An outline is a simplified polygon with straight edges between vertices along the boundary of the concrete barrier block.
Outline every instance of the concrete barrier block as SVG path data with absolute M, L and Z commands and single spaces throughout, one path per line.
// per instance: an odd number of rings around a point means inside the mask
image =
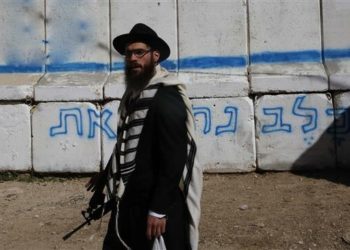
M 25 0 L 11 1 L 6 0 L 1 2 L 1 11 L 0 26 L 1 33 L 0 46 L 0 73 L 4 73 L 25 72 L 29 73 L 36 72 L 43 72 L 45 61 L 45 45 L 42 41 L 45 39 L 44 22 L 44 2 L 41 0 L 35 0 L 27 1 Z
M 335 105 L 334 111 L 330 110 L 328 111 L 331 116 L 333 112 L 335 119 L 334 126 L 329 129 L 329 132 L 335 134 L 335 139 L 337 151 L 337 166 L 344 168 L 350 168 L 350 156 L 349 152 L 350 144 L 350 92 L 346 92 L 335 95 L 334 99 Z
M 247 172 L 255 170 L 255 156 L 254 119 L 253 102 L 247 97 L 239 97 L 235 98 L 224 98 L 196 99 L 192 100 L 193 109 L 198 137 L 198 150 L 199 160 L 205 171 L 210 172 Z
M 248 80 L 246 76 L 232 75 L 205 74 L 199 73 L 184 73 L 180 72 L 179 75 L 179 79 L 183 81 L 186 85 L 188 91 L 188 95 L 193 98 L 223 97 L 244 96 L 248 96 L 249 90 L 249 85 Z
M 47 35 L 47 48 L 48 60 L 47 71 L 51 72 L 72 71 L 109 71 L 110 67 L 109 63 L 110 59 L 109 26 L 109 0 L 92 1 L 78 0 L 51 0 L 46 2 L 46 12 L 48 20 L 46 27 Z
M 254 92 L 268 92 L 272 90 L 289 92 L 302 91 L 322 91 L 328 88 L 326 73 L 321 61 L 321 40 L 320 17 L 320 8 L 318 0 L 295 1 L 291 0 L 272 1 L 268 0 L 249 0 L 249 7 L 250 35 L 250 57 L 252 66 L 250 70 L 251 74 L 252 88 Z
M 118 0 L 111 0 L 111 25 L 112 39 L 121 34 L 128 33 L 136 23 L 143 23 L 155 30 L 158 35 L 167 42 L 171 50 L 170 58 L 162 63 L 162 65 L 169 70 L 177 70 L 177 27 L 176 0 L 148 1 L 140 1 Z M 113 47 L 112 52 L 112 70 L 123 70 L 124 66 L 123 57 L 118 54 Z M 125 13 L 133 13 L 131 15 Z M 124 15 L 128 15 L 126 19 Z
M 276 1 L 264 0 L 249 0 L 250 41 L 251 54 L 260 53 L 266 51 L 275 51 L 286 52 L 293 51 L 297 52 L 307 50 L 314 50 L 320 52 L 321 48 L 320 9 L 319 0 L 307 0 L 303 1 L 285 0 Z M 314 55 L 319 62 L 321 58 L 320 54 L 309 54 L 311 60 Z
M 350 22 L 350 2 L 342 0 L 334 0 L 330 1 L 323 1 L 323 23 L 324 45 L 324 55 L 330 78 L 330 88 L 335 90 L 342 89 L 340 90 L 350 89 L 350 33 L 348 29 L 348 25 Z
M 330 85 L 330 89 L 335 90 L 349 90 L 350 88 L 350 60 L 328 60 L 326 64 L 329 74 Z
M 104 87 L 104 98 L 107 99 L 121 99 L 125 91 L 126 86 L 124 78 L 124 74 L 120 72 L 112 72 L 109 77 Z
M 329 110 L 333 109 L 331 98 L 325 94 L 308 94 L 309 95 L 266 95 L 257 99 L 255 105 L 256 118 L 257 150 L 257 156 L 258 168 L 264 170 L 289 170 L 329 168 L 335 167 L 335 146 L 332 133 L 327 132 L 334 122 L 333 116 L 328 114 Z
M 104 169 L 112 153 L 112 152 L 117 140 L 117 128 L 119 119 L 118 118 L 118 110 L 120 102 L 118 101 L 111 101 L 107 103 L 106 103 L 103 108 L 101 114 L 101 124 L 103 124 L 102 137 L 102 168 Z
M 328 91 L 328 77 L 322 64 L 318 63 L 304 63 L 302 64 L 261 64 L 251 66 L 250 83 L 251 81 L 251 91 L 254 93 L 259 93 L 288 92 L 300 92 L 323 91 Z
M 36 101 L 82 101 L 99 100 L 103 100 L 103 87 L 106 82 L 108 78 L 108 73 L 73 73 L 50 73 L 46 74 L 34 88 Z
M 101 115 L 99 109 L 91 103 L 77 102 L 57 102 L 53 103 L 40 103 L 34 108 L 32 116 L 33 144 L 33 167 L 36 172 L 75 172 L 80 173 L 98 171 L 100 167 L 101 159 Z
M 23 104 L 17 104 L 15 105 L 10 104 L 6 105 L 0 105 L 0 138 L 1 142 L 0 147 L 0 171 L 26 171 L 30 170 L 32 166 L 31 157 L 31 135 L 30 112 L 30 106 Z
M 29 100 L 33 98 L 33 92 L 34 86 L 39 80 L 42 76 L 42 74 L 36 74 L 38 73 L 30 74 L 22 74 L 7 73 L 5 74 L 0 74 L 0 100 Z
M 218 2 L 203 0 L 195 1 L 179 0 L 179 50 L 180 62 L 179 69 L 184 72 L 209 72 L 246 75 L 247 57 L 247 17 L 246 0 L 216 1 Z

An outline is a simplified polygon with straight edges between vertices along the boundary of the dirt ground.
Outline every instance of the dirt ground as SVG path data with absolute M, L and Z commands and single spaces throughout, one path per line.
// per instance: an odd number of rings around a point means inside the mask
M 202 215 L 200 231 L 200 249 L 213 250 L 222 249 L 350 249 L 350 173 L 343 171 L 332 172 L 302 173 L 259 173 L 223 175 L 204 175 L 204 191 L 202 201 Z M 91 194 L 84 189 L 84 185 L 89 178 L 77 178 L 73 179 L 59 178 L 34 178 L 21 176 L 9 181 L 0 180 L 0 249 L 101 249 L 101 247 L 109 216 L 106 216 L 101 225 L 95 220 L 91 226 L 85 227 L 66 241 L 62 240 L 63 235 L 84 221 L 79 212 L 85 208 Z

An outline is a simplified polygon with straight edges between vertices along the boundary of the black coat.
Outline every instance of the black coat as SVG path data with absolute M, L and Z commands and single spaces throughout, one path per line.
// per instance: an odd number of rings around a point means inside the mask
M 136 165 L 135 170 L 129 180 L 120 204 L 119 221 L 119 227 L 121 236 L 132 249 L 149 249 L 153 242 L 147 242 L 146 235 L 147 217 L 149 210 L 161 214 L 166 214 L 167 218 L 167 223 L 166 232 L 164 238 L 168 250 L 175 249 L 179 250 L 188 248 L 187 227 L 188 229 L 187 211 L 184 198 L 180 189 L 179 184 L 183 171 L 187 157 L 187 148 L 186 107 L 181 96 L 178 91 L 176 86 L 161 86 L 158 90 L 149 109 L 139 141 L 136 156 Z M 114 221 L 115 211 L 112 215 L 108 231 L 105 242 L 107 244 L 111 239 L 115 226 Z

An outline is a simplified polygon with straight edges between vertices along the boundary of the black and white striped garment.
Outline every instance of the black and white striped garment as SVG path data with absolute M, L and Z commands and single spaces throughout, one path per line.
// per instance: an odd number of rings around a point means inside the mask
M 139 97 L 132 106 L 132 110 L 120 110 L 120 117 L 118 127 L 118 136 L 117 147 L 113 153 L 116 157 L 114 164 L 107 164 L 112 166 L 109 176 L 110 184 L 109 189 L 114 197 L 116 193 L 116 187 L 122 180 L 124 188 L 126 186 L 130 177 L 134 171 L 136 166 L 136 153 L 143 126 L 150 106 L 157 91 L 161 84 L 155 84 L 148 87 L 141 92 Z M 183 180 L 181 180 L 180 186 L 186 196 L 191 178 L 192 169 L 196 152 L 196 145 L 194 140 L 190 140 L 187 147 L 188 155 L 186 165 L 184 170 L 185 172 Z M 117 179 L 118 176 L 122 179 Z
M 187 118 L 186 123 L 188 139 L 187 148 L 188 155 L 179 186 L 184 195 L 189 213 L 190 223 L 189 222 L 190 232 L 190 241 L 192 250 L 198 249 L 198 242 L 199 238 L 198 233 L 200 213 L 200 200 L 202 189 L 202 171 L 196 158 L 196 153 L 197 149 L 195 140 L 194 121 L 190 101 L 185 93 L 184 85 L 171 83 L 151 84 L 142 91 L 139 96 L 134 102 L 132 106 L 132 110 L 126 110 L 122 100 L 119 112 L 118 138 L 112 154 L 106 167 L 107 175 L 107 183 L 105 191 L 106 195 L 105 203 L 110 199 L 116 198 L 117 201 L 122 197 L 126 186 L 130 177 L 133 173 L 136 167 L 135 162 L 137 148 L 147 114 L 154 97 L 158 89 L 161 85 L 170 86 L 177 86 L 186 106 L 187 112 Z M 117 204 L 116 229 L 118 237 L 127 249 L 129 249 L 120 236 L 118 230 L 118 202 Z
M 136 152 L 138 144 L 143 127 L 149 108 L 158 89 L 160 85 L 152 85 L 141 92 L 139 97 L 134 102 L 132 106 L 132 110 L 121 110 L 120 123 L 118 127 L 119 139 L 118 145 L 119 147 L 119 159 L 118 163 L 119 165 L 120 175 L 125 186 L 126 185 L 130 177 L 135 169 L 135 162 Z

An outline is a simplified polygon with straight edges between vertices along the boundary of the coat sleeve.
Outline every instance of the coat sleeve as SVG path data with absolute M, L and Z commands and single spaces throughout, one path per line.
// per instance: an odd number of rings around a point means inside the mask
M 156 143 L 158 163 L 159 168 L 156 174 L 155 188 L 152 197 L 151 203 L 149 209 L 154 212 L 161 214 L 167 214 L 167 210 L 174 203 L 174 198 L 178 196 L 176 192 L 179 192 L 179 185 L 187 157 L 187 147 L 186 108 L 181 96 L 175 87 L 163 87 L 158 90 L 160 92 L 157 97 L 155 108 L 155 118 L 157 143 Z

